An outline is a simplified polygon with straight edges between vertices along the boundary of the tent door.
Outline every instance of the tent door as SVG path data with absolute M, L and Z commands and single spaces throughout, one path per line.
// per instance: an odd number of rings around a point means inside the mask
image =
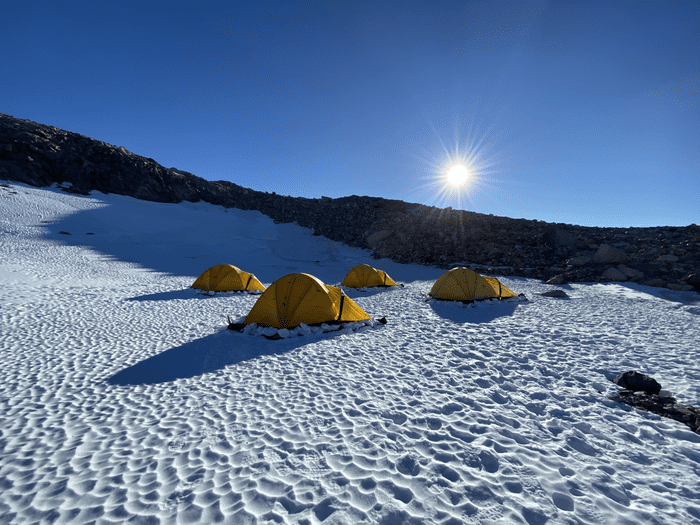
M 345 295 L 344 293 L 341 293 L 340 303 L 339 312 L 337 319 L 339 322 L 342 316 L 342 315 L 344 303 Z

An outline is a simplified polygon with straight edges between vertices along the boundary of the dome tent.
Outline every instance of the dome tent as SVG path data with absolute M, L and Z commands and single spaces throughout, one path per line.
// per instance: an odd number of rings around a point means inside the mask
M 212 267 L 204 271 L 191 286 L 193 288 L 216 292 L 227 291 L 265 291 L 265 288 L 259 280 L 252 274 L 241 270 L 233 265 L 227 264 L 221 264 Z
M 295 328 L 302 323 L 309 325 L 331 322 L 346 322 L 367 320 L 371 317 L 337 287 L 324 284 L 314 276 L 303 273 L 294 273 L 283 277 L 272 283 L 258 299 L 244 321 L 245 325 L 255 324 L 277 328 Z
M 383 271 L 372 267 L 366 264 L 359 264 L 352 268 L 347 274 L 341 283 L 341 285 L 354 288 L 385 286 L 397 286 L 397 283 Z
M 428 295 L 436 299 L 459 301 L 475 301 L 492 298 L 501 299 L 505 298 L 516 297 L 515 293 L 503 285 L 495 278 L 483 276 L 468 268 L 458 267 L 443 273 L 434 284 Z

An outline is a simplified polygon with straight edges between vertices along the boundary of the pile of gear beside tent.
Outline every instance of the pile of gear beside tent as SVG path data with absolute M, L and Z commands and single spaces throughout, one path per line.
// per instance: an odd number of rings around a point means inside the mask
M 374 326 L 378 323 L 386 324 L 386 318 L 374 320 L 339 287 L 325 284 L 314 276 L 304 273 L 295 273 L 284 276 L 274 282 L 266 289 L 255 276 L 232 265 L 224 264 L 209 268 L 193 283 L 192 288 L 204 290 L 208 293 L 219 292 L 262 293 L 242 323 L 234 323 L 229 319 L 228 329 L 275 339 L 280 339 L 310 332 L 340 330 L 351 332 L 363 326 Z M 495 278 L 483 276 L 468 268 L 458 267 L 445 272 L 434 284 L 429 294 L 433 299 L 469 303 L 489 299 L 505 299 L 518 296 L 506 287 Z M 363 263 L 352 268 L 341 282 L 341 286 L 363 290 L 368 288 L 400 286 L 385 272 Z

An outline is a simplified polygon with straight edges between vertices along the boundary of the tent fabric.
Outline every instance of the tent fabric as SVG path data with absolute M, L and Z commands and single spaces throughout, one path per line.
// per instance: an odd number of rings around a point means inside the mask
M 246 325 L 254 323 L 261 326 L 269 326 L 277 328 L 296 328 L 301 322 L 309 325 L 327 322 L 345 322 L 367 320 L 371 317 L 351 299 L 343 294 L 340 288 L 324 284 L 314 276 L 303 273 L 295 273 L 283 277 L 272 283 L 258 299 L 244 321 Z
M 262 284 L 253 274 L 241 270 L 233 265 L 227 264 L 221 264 L 212 267 L 204 271 L 191 286 L 193 288 L 216 292 L 223 291 L 262 291 L 266 289 Z
M 352 268 L 345 277 L 341 283 L 344 286 L 355 288 L 383 286 L 398 286 L 396 282 L 383 271 L 372 267 L 366 264 L 359 264 Z
M 483 276 L 470 269 L 462 267 L 458 267 L 445 272 L 434 284 L 429 295 L 436 299 L 463 301 L 473 301 L 491 298 L 503 298 L 516 297 L 515 293 L 506 287 L 495 278 Z

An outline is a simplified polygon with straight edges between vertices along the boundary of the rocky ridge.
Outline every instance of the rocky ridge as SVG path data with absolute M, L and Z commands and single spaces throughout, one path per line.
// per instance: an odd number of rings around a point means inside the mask
M 318 199 L 285 196 L 252 190 L 227 181 L 209 181 L 178 169 L 163 167 L 154 160 L 79 134 L 0 114 L 0 180 L 16 181 L 39 187 L 62 184 L 65 191 L 86 194 L 93 190 L 126 195 L 157 202 L 203 201 L 226 207 L 260 211 L 279 223 L 296 223 L 330 239 L 373 251 L 376 257 L 388 257 L 398 262 L 426 264 L 447 268 L 459 264 L 470 264 L 487 273 L 538 278 L 553 283 L 627 281 L 679 290 L 700 289 L 700 228 L 695 224 L 683 227 L 623 228 L 599 228 L 486 215 L 462 210 L 444 209 L 382 198 L 354 196 L 333 199 L 325 197 Z

